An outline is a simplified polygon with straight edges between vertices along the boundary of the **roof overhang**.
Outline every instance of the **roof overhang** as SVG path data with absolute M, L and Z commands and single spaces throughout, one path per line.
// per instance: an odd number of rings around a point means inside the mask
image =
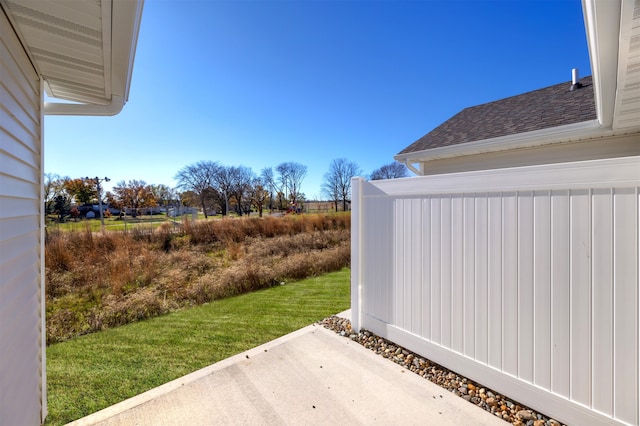
M 396 155 L 395 159 L 405 164 L 417 174 L 422 174 L 410 164 L 446 158 L 558 143 L 570 142 L 619 135 L 640 133 L 640 0 L 583 0 L 583 11 L 592 71 L 597 120 L 562 126 L 513 135 Z
M 53 100 L 44 103 L 44 113 L 50 115 L 114 115 L 121 111 L 128 98 L 135 54 L 144 0 L 97 0 L 93 1 L 65 0 L 54 1 L 34 0 L 0 0 L 0 5 L 6 12 L 34 67 L 43 80 L 46 93 Z
M 597 138 L 614 135 L 612 131 L 602 127 L 597 120 L 594 120 L 523 133 L 464 143 L 396 155 L 394 159 L 408 166 L 412 163 L 436 160 L 461 156 L 532 147 L 550 144 Z

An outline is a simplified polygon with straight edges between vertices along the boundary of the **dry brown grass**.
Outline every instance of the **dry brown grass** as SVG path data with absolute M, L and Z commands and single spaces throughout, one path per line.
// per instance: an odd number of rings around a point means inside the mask
M 181 232 L 174 232 L 170 226 L 126 232 L 68 232 L 52 231 L 47 234 L 46 248 L 47 342 L 52 342 L 166 313 L 184 306 L 193 305 L 278 284 L 289 279 L 297 279 L 338 270 L 350 264 L 350 216 L 346 214 L 331 215 L 307 215 L 278 218 L 252 218 L 211 220 L 185 224 Z

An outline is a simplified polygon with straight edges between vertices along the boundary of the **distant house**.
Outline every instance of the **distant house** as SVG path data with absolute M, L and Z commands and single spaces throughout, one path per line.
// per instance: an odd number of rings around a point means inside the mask
M 99 217 L 100 213 L 100 205 L 96 204 L 90 204 L 78 205 L 72 204 L 71 207 L 75 207 L 79 212 L 81 217 L 94 218 Z M 102 209 L 103 213 L 109 212 L 112 215 L 120 215 L 120 210 L 116 208 L 111 207 L 106 203 L 102 205 Z M 91 217 L 88 213 L 92 213 Z
M 616 122 L 606 123 L 598 118 L 593 78 L 589 76 L 581 79 L 577 79 L 577 70 L 573 70 L 574 80 L 477 106 L 466 108 L 401 151 L 395 158 L 409 167 L 418 175 L 425 175 L 500 168 L 640 155 L 640 146 L 637 125 L 640 121 L 640 112 L 632 109 L 623 114 L 618 114 Z M 635 89 L 630 85 L 627 96 L 632 97 Z
M 373 332 L 567 424 L 602 425 L 640 424 L 640 104 L 640 0 L 582 0 L 591 63 L 592 75 L 489 103 L 466 108 L 394 156 L 419 176 L 403 179 L 372 181 L 356 178 L 352 181 L 351 286 L 352 327 Z
M 113 115 L 120 111 L 127 100 L 143 4 L 142 0 L 114 1 L 110 0 L 61 2 L 18 0 L 0 0 L 0 425 L 27 425 L 42 424 L 47 412 L 46 395 L 44 259 L 43 162 L 44 149 L 43 132 L 43 115 Z M 53 98 L 67 100 L 73 103 L 44 102 L 44 93 Z

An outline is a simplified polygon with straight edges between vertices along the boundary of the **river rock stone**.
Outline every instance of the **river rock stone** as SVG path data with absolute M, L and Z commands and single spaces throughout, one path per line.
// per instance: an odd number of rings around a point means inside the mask
M 477 384 L 435 363 L 366 330 L 361 330 L 357 333 L 353 331 L 349 320 L 333 316 L 318 322 L 323 326 L 362 345 L 376 354 L 396 363 L 468 401 L 514 425 L 525 426 L 563 426 L 559 422 L 551 418 L 512 401 L 503 395 L 494 392 L 481 384 Z
M 521 410 L 516 413 L 516 416 L 523 420 L 527 421 L 530 420 L 535 420 L 536 418 L 530 411 L 526 410 Z

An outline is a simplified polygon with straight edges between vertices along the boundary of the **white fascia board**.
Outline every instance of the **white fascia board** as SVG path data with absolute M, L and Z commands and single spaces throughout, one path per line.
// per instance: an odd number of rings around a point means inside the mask
M 402 163 L 427 161 L 462 156 L 516 149 L 587 139 L 598 137 L 609 136 L 613 134 L 612 130 L 601 127 L 597 119 L 588 121 L 539 130 L 513 135 L 504 136 L 431 149 L 397 155 L 393 158 Z
M 602 127 L 612 128 L 615 104 L 617 90 L 621 9 L 622 0 L 582 0 L 584 20 L 591 63 L 597 117 Z

